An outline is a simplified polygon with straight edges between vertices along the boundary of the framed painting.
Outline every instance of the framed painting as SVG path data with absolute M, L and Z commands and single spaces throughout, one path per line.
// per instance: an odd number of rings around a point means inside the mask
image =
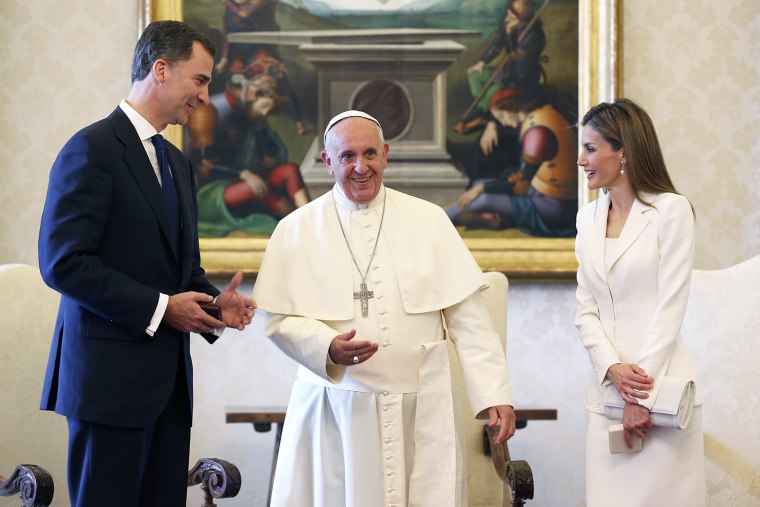
M 593 105 L 617 97 L 620 84 L 620 0 L 332 0 L 139 0 L 139 33 L 151 20 L 183 19 L 205 33 L 217 46 L 208 107 L 198 108 L 184 128 L 171 126 L 166 136 L 189 156 L 198 171 L 199 228 L 203 264 L 211 277 L 226 277 L 239 270 L 256 275 L 270 234 L 280 217 L 328 190 L 333 182 L 321 162 L 322 128 L 333 115 L 347 109 L 363 109 L 379 119 L 391 148 L 384 180 L 388 186 L 439 204 L 445 209 L 483 270 L 504 272 L 513 282 L 569 282 L 575 279 L 574 222 L 577 209 L 591 199 L 575 162 L 578 150 L 577 120 Z

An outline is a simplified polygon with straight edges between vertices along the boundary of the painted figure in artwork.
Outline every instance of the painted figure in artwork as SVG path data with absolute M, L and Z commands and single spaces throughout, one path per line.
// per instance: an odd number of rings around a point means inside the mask
M 223 93 L 211 95 L 209 104 L 198 109 L 186 128 L 190 154 L 198 173 L 199 220 L 203 236 L 222 236 L 235 229 L 256 233 L 270 234 L 277 220 L 311 200 L 297 164 L 288 161 L 286 146 L 269 124 L 267 117 L 276 104 L 277 82 L 260 66 L 253 65 L 245 69 L 243 74 L 232 74 Z
M 515 227 L 530 235 L 549 237 L 571 237 L 575 235 L 574 218 L 577 207 L 577 171 L 574 156 L 576 136 L 565 118 L 543 93 L 522 91 L 515 88 L 501 88 L 491 96 L 490 111 L 493 118 L 486 126 L 486 130 L 497 130 L 496 121 L 503 127 L 519 128 L 519 146 L 515 153 L 519 161 L 513 165 L 506 159 L 500 175 L 476 179 L 447 212 L 454 223 L 468 228 L 497 230 Z M 509 154 L 501 156 L 504 161 Z
M 542 54 L 546 45 L 546 38 L 538 11 L 535 7 L 533 0 L 510 0 L 507 4 L 503 27 L 496 32 L 489 46 L 481 59 L 467 69 L 467 77 L 470 90 L 474 100 L 465 116 L 455 127 L 455 131 L 461 134 L 483 125 L 487 120 L 491 95 L 500 88 L 511 87 L 523 89 L 535 87 L 545 78 L 542 62 Z
M 228 37 L 230 33 L 251 32 L 276 32 L 281 31 L 275 17 L 277 2 L 274 0 L 223 0 L 224 7 L 223 22 L 223 43 L 221 56 L 215 67 L 215 71 L 220 74 L 227 72 L 231 74 L 240 73 L 246 68 L 258 62 L 268 61 L 266 69 L 271 77 L 277 80 L 280 100 L 277 105 L 285 105 L 294 121 L 297 134 L 302 135 L 305 131 L 298 100 L 291 88 L 276 45 L 270 44 L 231 44 Z

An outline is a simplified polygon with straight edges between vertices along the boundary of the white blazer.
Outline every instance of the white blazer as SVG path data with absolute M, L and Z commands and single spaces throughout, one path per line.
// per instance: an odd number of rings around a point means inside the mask
M 694 365 L 680 333 L 689 294 L 695 239 L 695 220 L 689 201 L 681 195 L 670 193 L 642 194 L 643 201 L 636 199 L 611 255 L 609 268 L 605 268 L 605 244 L 610 195 L 606 194 L 580 209 L 577 216 L 576 256 L 579 264 L 577 276 L 577 309 L 575 323 L 592 364 L 592 379 L 587 401 L 587 410 L 603 414 L 603 388 L 611 382 L 605 378 L 608 368 L 615 363 L 635 363 L 656 379 L 648 398 L 638 403 L 651 409 L 656 399 L 661 380 L 666 374 L 697 380 Z M 703 402 L 697 382 L 696 406 Z

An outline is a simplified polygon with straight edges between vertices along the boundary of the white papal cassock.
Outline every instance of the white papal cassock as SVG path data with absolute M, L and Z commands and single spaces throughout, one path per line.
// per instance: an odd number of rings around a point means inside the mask
M 425 506 L 466 506 L 462 452 L 456 438 L 446 337 L 455 342 L 474 416 L 487 417 L 487 407 L 512 403 L 504 352 L 489 319 L 480 291 L 485 287 L 481 271 L 441 207 L 383 187 L 377 197 L 367 207 L 353 204 L 335 186 L 332 191 L 283 218 L 271 238 L 253 292 L 261 314 L 267 319 L 266 332 L 278 348 L 301 365 L 289 402 L 272 493 L 272 506 L 324 507 Z M 327 351 L 334 336 L 356 328 L 356 339 L 379 343 L 379 351 L 365 362 L 349 367 L 331 364 Z M 352 298 L 362 281 L 340 230 L 338 214 L 359 267 L 366 270 L 378 235 L 385 199 L 386 210 L 376 252 L 365 282 L 373 293 L 367 318 L 361 316 L 360 302 Z

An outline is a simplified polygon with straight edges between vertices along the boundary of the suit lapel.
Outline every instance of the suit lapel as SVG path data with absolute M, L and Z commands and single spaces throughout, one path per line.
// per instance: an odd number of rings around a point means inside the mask
M 173 244 L 169 239 L 169 227 L 166 207 L 159 182 L 141 141 L 133 125 L 121 108 L 117 107 L 109 117 L 114 127 L 116 136 L 124 146 L 124 160 L 149 204 L 155 213 L 161 229 L 168 244 Z M 179 259 L 179 253 L 174 251 L 175 259 Z
M 598 198 L 594 216 L 594 221 L 592 225 L 592 230 L 589 236 L 589 247 L 592 263 L 599 276 L 604 280 L 607 279 L 605 266 L 604 262 L 607 221 L 610 203 L 610 194 L 605 194 Z
M 649 222 L 646 213 L 652 209 L 652 207 L 638 199 L 634 199 L 631 209 L 624 225 L 617 243 L 617 247 L 611 259 L 610 268 L 611 269 L 624 252 L 630 247 L 641 234 L 647 226 Z

